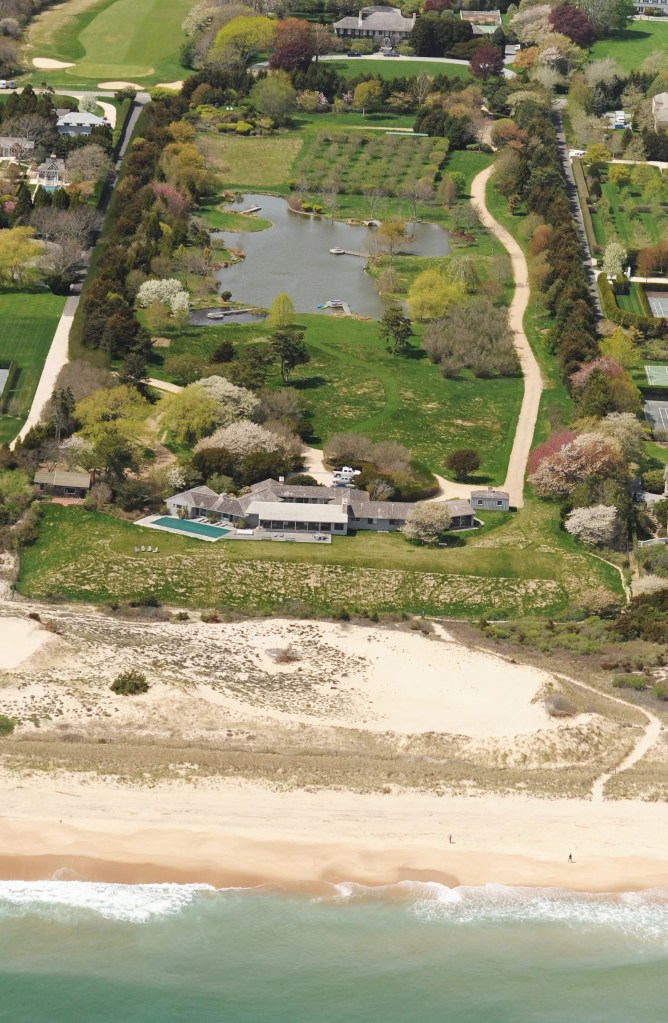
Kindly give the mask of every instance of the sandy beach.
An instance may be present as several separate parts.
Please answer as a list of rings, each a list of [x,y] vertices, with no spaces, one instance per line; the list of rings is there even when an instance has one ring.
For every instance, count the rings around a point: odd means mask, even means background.
[[[437,881],[449,886],[497,883],[599,892],[668,887],[668,811],[666,807],[629,801],[594,805],[580,800],[545,801],[519,797],[441,798],[409,792],[386,796],[333,792],[277,792],[244,783],[216,785],[203,790],[168,784],[149,790],[130,790],[74,778],[17,780],[4,776],[1,781],[3,814],[0,820],[0,877],[15,879],[79,879],[133,883],[162,882],[205,882],[220,887],[273,884],[313,890],[320,883],[352,882],[383,886],[402,880]]]
[[[0,607],[0,711],[18,722],[14,735],[0,741],[0,878],[20,879],[77,878],[138,883],[152,881],[209,882],[219,887],[273,884],[306,887],[345,881],[382,885],[413,879],[455,885],[503,884],[608,891],[668,886],[668,811],[664,802],[612,798],[604,787],[619,769],[646,784],[666,774],[662,723],[623,701],[461,641],[446,627],[416,622],[385,627],[270,618],[215,623],[120,618],[91,609],[57,605],[39,608],[40,622],[26,618],[31,605],[11,601]],[[150,692],[134,698],[116,696],[108,686],[117,673],[131,666],[146,673]],[[576,710],[570,718],[549,717],[545,699],[564,692]]]

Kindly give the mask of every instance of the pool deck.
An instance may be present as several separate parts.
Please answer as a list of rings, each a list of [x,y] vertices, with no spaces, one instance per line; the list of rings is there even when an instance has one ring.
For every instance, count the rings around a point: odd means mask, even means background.
[[[157,524],[157,520],[167,517],[163,515],[150,515],[138,520],[134,524],[140,526],[166,532],[183,537],[210,542],[216,542],[220,540],[230,540],[313,543],[332,543],[332,538],[331,534],[303,532],[291,532],[287,531],[273,532],[258,528],[254,529],[236,529],[227,523],[221,525],[221,536],[208,536],[201,534],[192,533],[179,529]]]
[[[135,524],[141,526],[163,532],[167,532],[176,535],[209,542],[216,542],[225,538],[233,532],[233,528],[226,525],[221,527],[220,536],[209,536],[204,534],[192,532],[183,529],[173,528],[159,523],[159,520],[170,516],[158,515],[151,515],[138,520]]]

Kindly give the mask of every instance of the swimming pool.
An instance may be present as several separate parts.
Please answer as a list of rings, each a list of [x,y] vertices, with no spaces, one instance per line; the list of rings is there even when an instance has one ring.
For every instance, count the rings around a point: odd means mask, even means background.
[[[165,516],[154,520],[152,524],[153,526],[171,529],[192,535],[198,537],[205,537],[209,539],[219,539],[231,531],[228,529],[208,524],[185,519],[180,519],[176,517]]]

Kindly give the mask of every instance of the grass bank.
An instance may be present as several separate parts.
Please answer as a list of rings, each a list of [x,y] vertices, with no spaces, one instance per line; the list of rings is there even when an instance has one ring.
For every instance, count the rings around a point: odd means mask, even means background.
[[[105,514],[47,505],[36,544],[22,551],[18,589],[24,596],[40,599],[56,598],[95,603],[153,598],[173,606],[324,615],[343,609],[358,613],[409,613],[476,618],[554,615],[587,602],[590,594],[605,589],[621,597],[619,578],[612,568],[581,551],[559,528],[557,508],[530,502],[524,509],[482,535],[466,534],[451,548],[434,550],[412,546],[401,535],[365,533],[335,539],[331,546],[222,541],[212,544],[140,528]],[[143,543],[159,546],[158,554],[134,554],[134,546]]]

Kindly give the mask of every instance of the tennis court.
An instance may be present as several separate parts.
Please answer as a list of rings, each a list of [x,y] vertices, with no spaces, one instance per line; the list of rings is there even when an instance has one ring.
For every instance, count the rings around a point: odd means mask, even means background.
[[[668,432],[668,402],[654,401],[648,401],[644,403],[644,412],[646,419],[651,425],[653,430],[659,430]]]
[[[648,383],[651,385],[668,387],[668,365],[645,365],[644,367]]]
[[[657,318],[668,318],[668,292],[653,292],[646,290],[645,294],[653,316]]]

